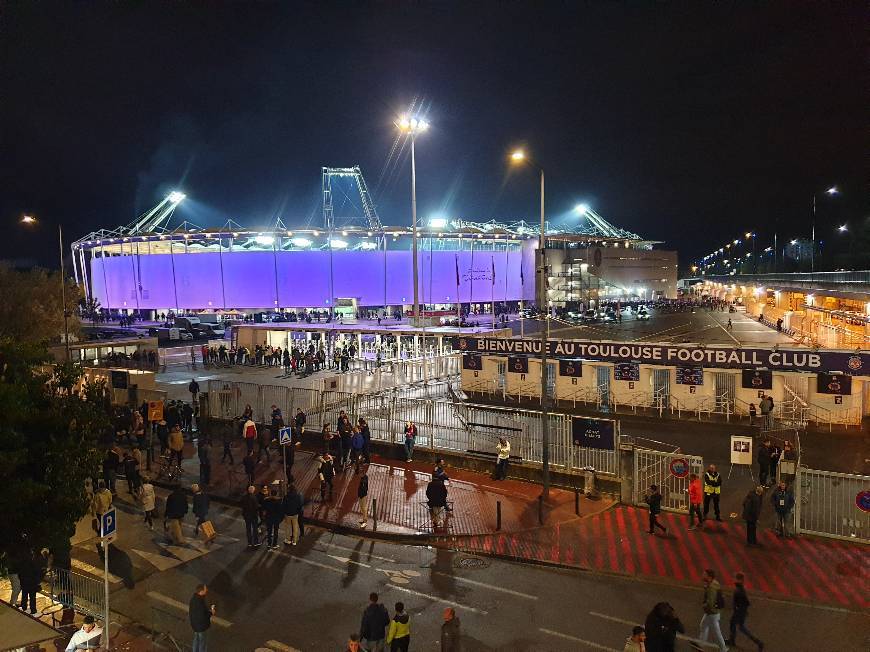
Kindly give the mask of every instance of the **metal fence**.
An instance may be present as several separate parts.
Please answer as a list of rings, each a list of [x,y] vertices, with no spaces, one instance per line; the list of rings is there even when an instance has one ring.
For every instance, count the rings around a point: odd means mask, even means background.
[[[74,571],[58,568],[52,568],[48,578],[49,597],[54,601],[81,614],[102,618],[105,611],[105,591],[103,582],[85,575],[80,574]]]
[[[866,512],[859,508],[857,501],[859,494],[870,490],[870,476],[816,470],[799,467],[795,485],[796,521],[799,532],[852,541],[870,542],[870,512]]]
[[[633,500],[636,505],[645,504],[645,492],[650,485],[657,485],[662,495],[661,507],[666,510],[688,513],[688,474],[693,473],[701,476],[703,472],[703,461],[702,457],[641,448],[635,448],[634,455]],[[681,469],[683,461],[687,463],[688,469]]]
[[[540,464],[542,459],[541,417],[539,412],[463,403],[454,399],[448,382],[434,383],[427,386],[399,388],[372,394],[312,390],[209,380],[209,412],[211,417],[225,419],[239,416],[247,403],[253,407],[255,420],[266,423],[272,403],[281,408],[286,421],[298,406],[306,412],[309,431],[327,423],[334,428],[342,410],[354,421],[360,417],[366,418],[373,440],[402,443],[406,421],[413,421],[419,430],[415,446],[437,450],[494,452],[498,437],[504,436],[511,442],[512,453],[533,464]],[[618,425],[614,451],[573,446],[571,415],[549,414],[550,464],[565,471],[576,471],[591,466],[598,472],[618,476]]]

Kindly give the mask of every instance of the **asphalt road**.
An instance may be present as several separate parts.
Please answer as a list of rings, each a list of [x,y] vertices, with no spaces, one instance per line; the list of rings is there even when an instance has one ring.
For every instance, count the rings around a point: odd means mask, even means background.
[[[210,650],[246,651],[264,647],[280,652],[342,650],[349,634],[356,631],[369,591],[377,591],[391,611],[394,602],[403,600],[411,616],[412,650],[436,650],[443,607],[454,606],[462,620],[466,652],[508,651],[621,650],[632,625],[642,621],[654,603],[665,599],[673,604],[691,635],[698,635],[700,588],[642,581],[638,579],[512,563],[427,548],[388,544],[309,528],[300,546],[273,551],[246,551],[242,522],[236,509],[213,506],[211,515],[220,534],[216,544],[203,553],[201,546],[184,550],[161,547],[160,525],[151,533],[132,515],[120,521],[119,558],[127,554],[134,565],[133,582],[113,582],[112,609],[190,644],[186,606],[197,582],[206,582],[219,619],[212,625]],[[749,627],[767,643],[767,651],[867,650],[870,622],[868,615],[833,608],[770,600],[753,596]],[[86,546],[76,549],[75,556],[87,556]],[[159,555],[148,562],[148,551],[157,549]],[[679,649],[691,649],[685,641]]]
[[[551,320],[551,336],[555,338],[573,339],[718,344],[722,345],[765,346],[793,344],[793,340],[787,336],[757,322],[741,312],[732,313],[699,309],[693,312],[664,313],[651,308],[649,320],[639,320],[632,316],[624,315],[622,322],[575,325],[562,320]],[[527,334],[538,333],[540,323],[536,320],[524,320],[522,330]],[[520,334],[521,328],[518,320],[510,323],[516,336]],[[732,321],[732,329],[726,329],[729,317]]]

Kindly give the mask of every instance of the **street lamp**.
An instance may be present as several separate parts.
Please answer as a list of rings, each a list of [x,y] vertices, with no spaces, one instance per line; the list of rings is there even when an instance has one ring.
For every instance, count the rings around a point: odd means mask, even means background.
[[[542,495],[545,500],[549,495],[549,423],[547,389],[547,335],[549,328],[549,308],[547,300],[546,283],[547,268],[546,264],[545,219],[545,174],[543,168],[537,165],[529,159],[523,150],[515,150],[510,156],[511,163],[516,164],[527,163],[539,171],[540,181],[540,225],[538,251],[539,259],[537,295],[539,310],[544,316],[544,322],[541,326],[540,335],[541,393],[542,468]]]
[[[62,300],[61,308],[63,313],[64,329],[65,358],[68,363],[71,358],[69,342],[69,312],[67,308],[66,297],[66,287],[64,265],[64,251],[62,230],[62,226],[58,223],[59,260],[60,264],[61,296]],[[20,222],[26,225],[36,225],[38,222],[37,218],[32,215],[26,214],[21,217]]]
[[[419,325],[419,302],[418,259],[418,236],[416,210],[416,178],[415,155],[415,140],[417,135],[428,130],[430,123],[421,119],[402,116],[395,123],[399,130],[410,137],[411,145],[411,194],[412,216],[412,253],[413,275],[413,306],[412,317],[414,326]]]
[[[812,221],[812,231],[811,238],[812,242],[811,263],[811,272],[814,272],[814,262],[816,246],[815,234],[816,218],[817,193],[813,193]],[[831,196],[839,194],[839,192],[836,186],[832,186],[824,191],[824,194]]]

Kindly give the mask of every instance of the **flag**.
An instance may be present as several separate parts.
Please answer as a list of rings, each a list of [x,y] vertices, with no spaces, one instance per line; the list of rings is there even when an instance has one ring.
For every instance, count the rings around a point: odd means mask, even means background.
[[[524,274],[523,269],[522,260],[520,260],[520,272],[521,286],[525,287],[524,286]]]
[[[459,287],[460,283],[460,277],[458,261],[458,254],[455,254],[455,266],[456,280],[456,284],[457,288]]]
[[[494,287],[495,283],[495,277],[496,277],[494,261],[494,257],[495,256],[491,257],[492,265],[492,284]]]

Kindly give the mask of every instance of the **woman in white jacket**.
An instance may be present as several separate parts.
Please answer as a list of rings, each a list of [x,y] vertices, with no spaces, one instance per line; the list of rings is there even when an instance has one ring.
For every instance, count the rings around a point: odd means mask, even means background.
[[[509,442],[503,437],[499,437],[498,443],[496,444],[497,456],[497,460],[494,478],[496,480],[503,480],[506,478],[507,468],[511,447]]]
[[[156,499],[155,490],[148,476],[143,476],[143,482],[139,487],[137,496],[142,508],[144,516],[144,522],[148,524],[149,529],[153,529],[153,521]]]

